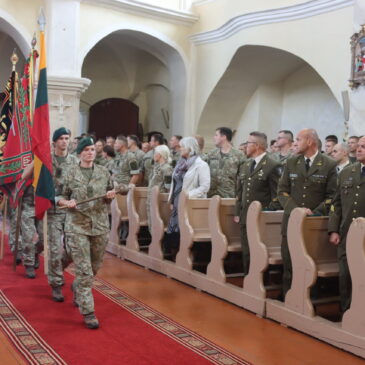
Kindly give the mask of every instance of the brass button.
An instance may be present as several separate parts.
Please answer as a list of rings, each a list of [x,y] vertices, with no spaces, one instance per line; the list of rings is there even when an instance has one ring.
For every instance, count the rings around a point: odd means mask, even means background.
[[[357,205],[357,202],[355,200],[354,204]]]
[[[306,194],[303,194],[303,198],[307,197],[306,196]]]
[[[355,196],[358,196],[360,194],[355,194]]]
[[[353,213],[356,213],[358,211],[354,210],[353,209]]]
[[[306,189],[306,186],[304,186],[304,189]]]

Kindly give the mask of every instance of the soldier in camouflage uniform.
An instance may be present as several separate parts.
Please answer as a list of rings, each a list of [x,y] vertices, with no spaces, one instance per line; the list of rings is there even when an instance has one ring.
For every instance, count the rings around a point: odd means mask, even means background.
[[[148,186],[149,180],[153,172],[154,159],[153,158],[154,152],[154,148],[158,146],[159,145],[163,145],[164,141],[163,140],[163,136],[160,134],[153,134],[151,137],[150,144],[151,150],[146,153],[143,159],[142,169],[143,175],[143,186]]]
[[[337,182],[336,163],[334,160],[320,153],[318,148],[319,140],[318,136],[315,130],[311,129],[304,129],[298,133],[295,143],[295,147],[297,155],[289,158],[284,166],[283,174],[279,181],[278,188],[278,199],[284,210],[284,214],[282,224],[282,238],[281,251],[283,262],[283,295],[285,296],[291,286],[292,274],[292,268],[290,254],[287,239],[287,227],[290,214],[293,209],[297,207],[305,208],[308,215],[327,215],[329,212],[329,208],[336,189]]]
[[[281,208],[277,198],[277,185],[282,172],[281,164],[271,158],[266,151],[267,147],[267,138],[264,133],[256,132],[251,132],[247,142],[247,157],[251,159],[246,161],[241,168],[237,192],[236,213],[234,220],[236,223],[240,223],[241,229],[241,237],[243,260],[243,272],[245,276],[249,273],[250,254],[247,236],[246,220],[248,208],[252,201],[259,201],[262,205],[263,209],[268,210],[275,210]]]
[[[161,193],[169,192],[171,184],[172,174],[173,169],[170,164],[170,152],[167,146],[163,145],[155,147],[154,161],[155,161],[153,173],[152,177],[149,182],[148,190],[147,203],[147,208],[148,226],[151,232],[151,220],[150,205],[152,190],[153,186],[158,186]]]
[[[272,158],[278,161],[283,164],[285,163],[288,158],[292,156],[291,147],[292,149],[292,144],[294,139],[293,134],[291,131],[287,130],[283,130],[279,131],[276,144],[279,150],[279,151],[271,154],[271,158]]]
[[[337,190],[331,208],[328,230],[330,234],[330,242],[337,246],[337,253],[339,264],[339,283],[341,310],[343,314],[350,307],[352,295],[352,283],[347,260],[346,250],[346,246],[353,243],[347,241],[347,235],[352,221],[358,217],[365,217],[365,136],[358,141],[357,153],[356,151],[358,162],[347,166],[341,172],[339,176]]]
[[[80,156],[80,165],[74,165],[68,170],[62,191],[62,195],[57,196],[56,200],[58,205],[68,207],[65,224],[66,240],[66,247],[68,254],[70,254],[75,265],[75,279],[73,287],[75,297],[74,302],[78,305],[87,327],[91,329],[99,328],[99,323],[94,313],[94,302],[92,292],[93,277],[101,266],[108,238],[109,227],[108,210],[107,202],[114,198],[115,194],[109,172],[105,167],[94,164],[95,154],[94,142],[89,136],[81,140],[78,146],[78,152]],[[106,193],[106,198],[102,198],[76,206],[76,202]]]
[[[105,145],[105,140],[101,139],[100,139],[95,142],[96,153],[95,164],[99,164],[100,165],[105,166],[107,162],[103,155],[103,149]]]
[[[103,149],[103,155],[107,162],[106,163],[104,166],[107,168],[111,175],[113,172],[114,165],[115,153],[114,148],[108,145],[105,145]]]
[[[174,135],[170,138],[169,145],[171,152],[171,164],[174,169],[176,165],[178,160],[180,159],[180,147],[179,143],[182,138],[182,136],[178,135]]]
[[[137,185],[139,179],[140,173],[140,168],[137,159],[133,153],[128,151],[128,145],[127,138],[123,136],[118,136],[116,140],[114,149],[119,152],[116,157],[114,161],[113,174],[113,180],[116,186],[126,186],[130,184]]]
[[[218,195],[224,198],[235,198],[240,168],[245,161],[245,158],[241,152],[233,148],[231,144],[232,137],[232,133],[231,129],[225,127],[217,128],[214,138],[215,144],[217,148],[208,153],[208,160],[207,162],[210,168],[211,178],[211,185],[208,197]]]
[[[137,159],[140,171],[142,171],[143,162],[143,158],[145,154],[139,147],[140,142],[138,137],[135,135],[130,135],[127,137],[128,145],[128,151],[134,154],[136,159]]]
[[[48,260],[48,282],[52,289],[52,297],[55,302],[63,302],[64,298],[61,290],[64,283],[63,268],[68,262],[69,258],[66,257],[64,250],[65,243],[63,242],[65,225],[66,211],[55,208],[48,210],[48,247],[49,251]],[[63,127],[54,131],[53,137],[54,149],[52,156],[53,180],[56,195],[61,194],[68,171],[71,167],[78,164],[78,160],[74,155],[67,153],[70,140],[70,131]]]

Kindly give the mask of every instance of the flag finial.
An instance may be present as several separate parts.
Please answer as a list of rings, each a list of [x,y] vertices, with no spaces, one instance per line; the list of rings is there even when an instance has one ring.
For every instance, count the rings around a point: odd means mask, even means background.
[[[31,43],[32,49],[34,49],[37,43],[36,34],[34,31],[33,37]]]
[[[46,20],[43,8],[41,6],[39,15],[38,19],[38,23],[40,28],[41,33],[42,32],[45,30]]]
[[[10,59],[12,63],[12,70],[15,71],[16,65],[19,59],[16,53],[16,47],[13,51],[12,55]]]

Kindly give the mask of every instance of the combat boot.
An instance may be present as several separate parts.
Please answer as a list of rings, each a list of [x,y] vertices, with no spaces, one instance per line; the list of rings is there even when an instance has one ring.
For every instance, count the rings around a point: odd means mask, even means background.
[[[36,276],[34,266],[25,266],[25,274],[27,278],[34,279]]]
[[[56,302],[63,302],[64,300],[64,296],[62,294],[62,287],[60,286],[55,286],[57,287],[52,287],[52,299]]]
[[[93,312],[85,315],[84,316],[84,323],[85,323],[87,328],[91,329],[95,329],[99,328],[99,322],[96,317],[94,313]]]

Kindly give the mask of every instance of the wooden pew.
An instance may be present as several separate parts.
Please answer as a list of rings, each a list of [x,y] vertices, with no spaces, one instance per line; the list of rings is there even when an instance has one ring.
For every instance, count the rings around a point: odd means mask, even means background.
[[[151,234],[152,238],[151,243],[149,247],[149,256],[153,257],[160,260],[163,260],[162,243],[163,236],[169,221],[171,213],[170,205],[168,201],[169,193],[160,193],[159,188],[156,186],[152,188],[151,197],[150,211],[151,217]]]
[[[227,256],[229,252],[242,252],[240,233],[240,225],[234,222],[233,218],[235,214],[235,209],[236,199],[224,199],[214,195],[211,200],[209,206],[209,229],[211,234],[212,250],[211,260],[207,268],[207,275],[212,279],[222,283],[226,283],[226,274],[224,268],[224,260]]]
[[[288,244],[292,262],[293,272],[292,285],[285,298],[285,306],[294,311],[314,318],[315,312],[310,296],[310,288],[314,286],[318,277],[337,277],[339,272],[337,256],[337,248],[329,243],[328,238],[328,217],[308,217],[304,208],[295,208],[291,214],[288,224]]]
[[[112,202],[110,207],[111,209],[111,227],[109,237],[109,241],[107,249],[108,252],[115,254],[119,256],[119,247],[121,243],[120,238],[120,230],[122,222],[127,222],[128,220],[127,199],[127,195],[116,194],[116,198]]]
[[[351,225],[348,233],[347,240],[346,250],[348,264],[352,280],[352,300],[350,308],[343,314],[342,328],[347,331],[355,335],[365,338],[365,319],[364,315],[365,295],[365,218],[357,218]]]
[[[260,202],[255,201],[250,204],[247,214],[247,218],[246,222],[248,239],[250,251],[250,266],[248,275],[244,278],[244,292],[249,295],[245,299],[243,306],[248,309],[260,315],[264,315],[265,311],[266,297],[267,291],[264,285],[264,274],[270,265],[278,265],[282,264],[281,251],[281,224],[283,216],[283,211],[262,211],[262,206]]]
[[[194,242],[211,242],[211,234],[209,230],[208,216],[209,216],[208,212],[210,199],[189,199],[187,194],[183,191],[180,193],[178,210],[180,233],[180,248],[176,258],[176,264],[181,268],[188,270],[192,270],[193,266],[193,259],[191,251]]]
[[[140,251],[140,246],[138,240],[138,235],[140,228],[144,226],[148,226],[147,217],[147,207],[146,205],[148,188],[144,187],[131,187],[127,195],[128,220],[129,222],[129,233],[127,239],[126,246],[131,250]]]
[[[327,217],[307,217],[303,208],[295,208],[290,217],[288,227],[288,240],[293,266],[293,277],[292,286],[285,297],[285,303],[267,299],[266,309],[266,316],[283,324],[294,328],[335,346],[344,349],[365,358],[365,336],[363,315],[364,297],[364,248],[365,222],[363,218],[359,219],[351,226],[349,235],[352,245],[347,245],[349,264],[353,282],[353,302],[349,310],[344,314],[343,323],[330,321],[315,314],[310,297],[310,289],[318,277],[332,277],[338,275],[337,248],[329,243],[327,229]]]

